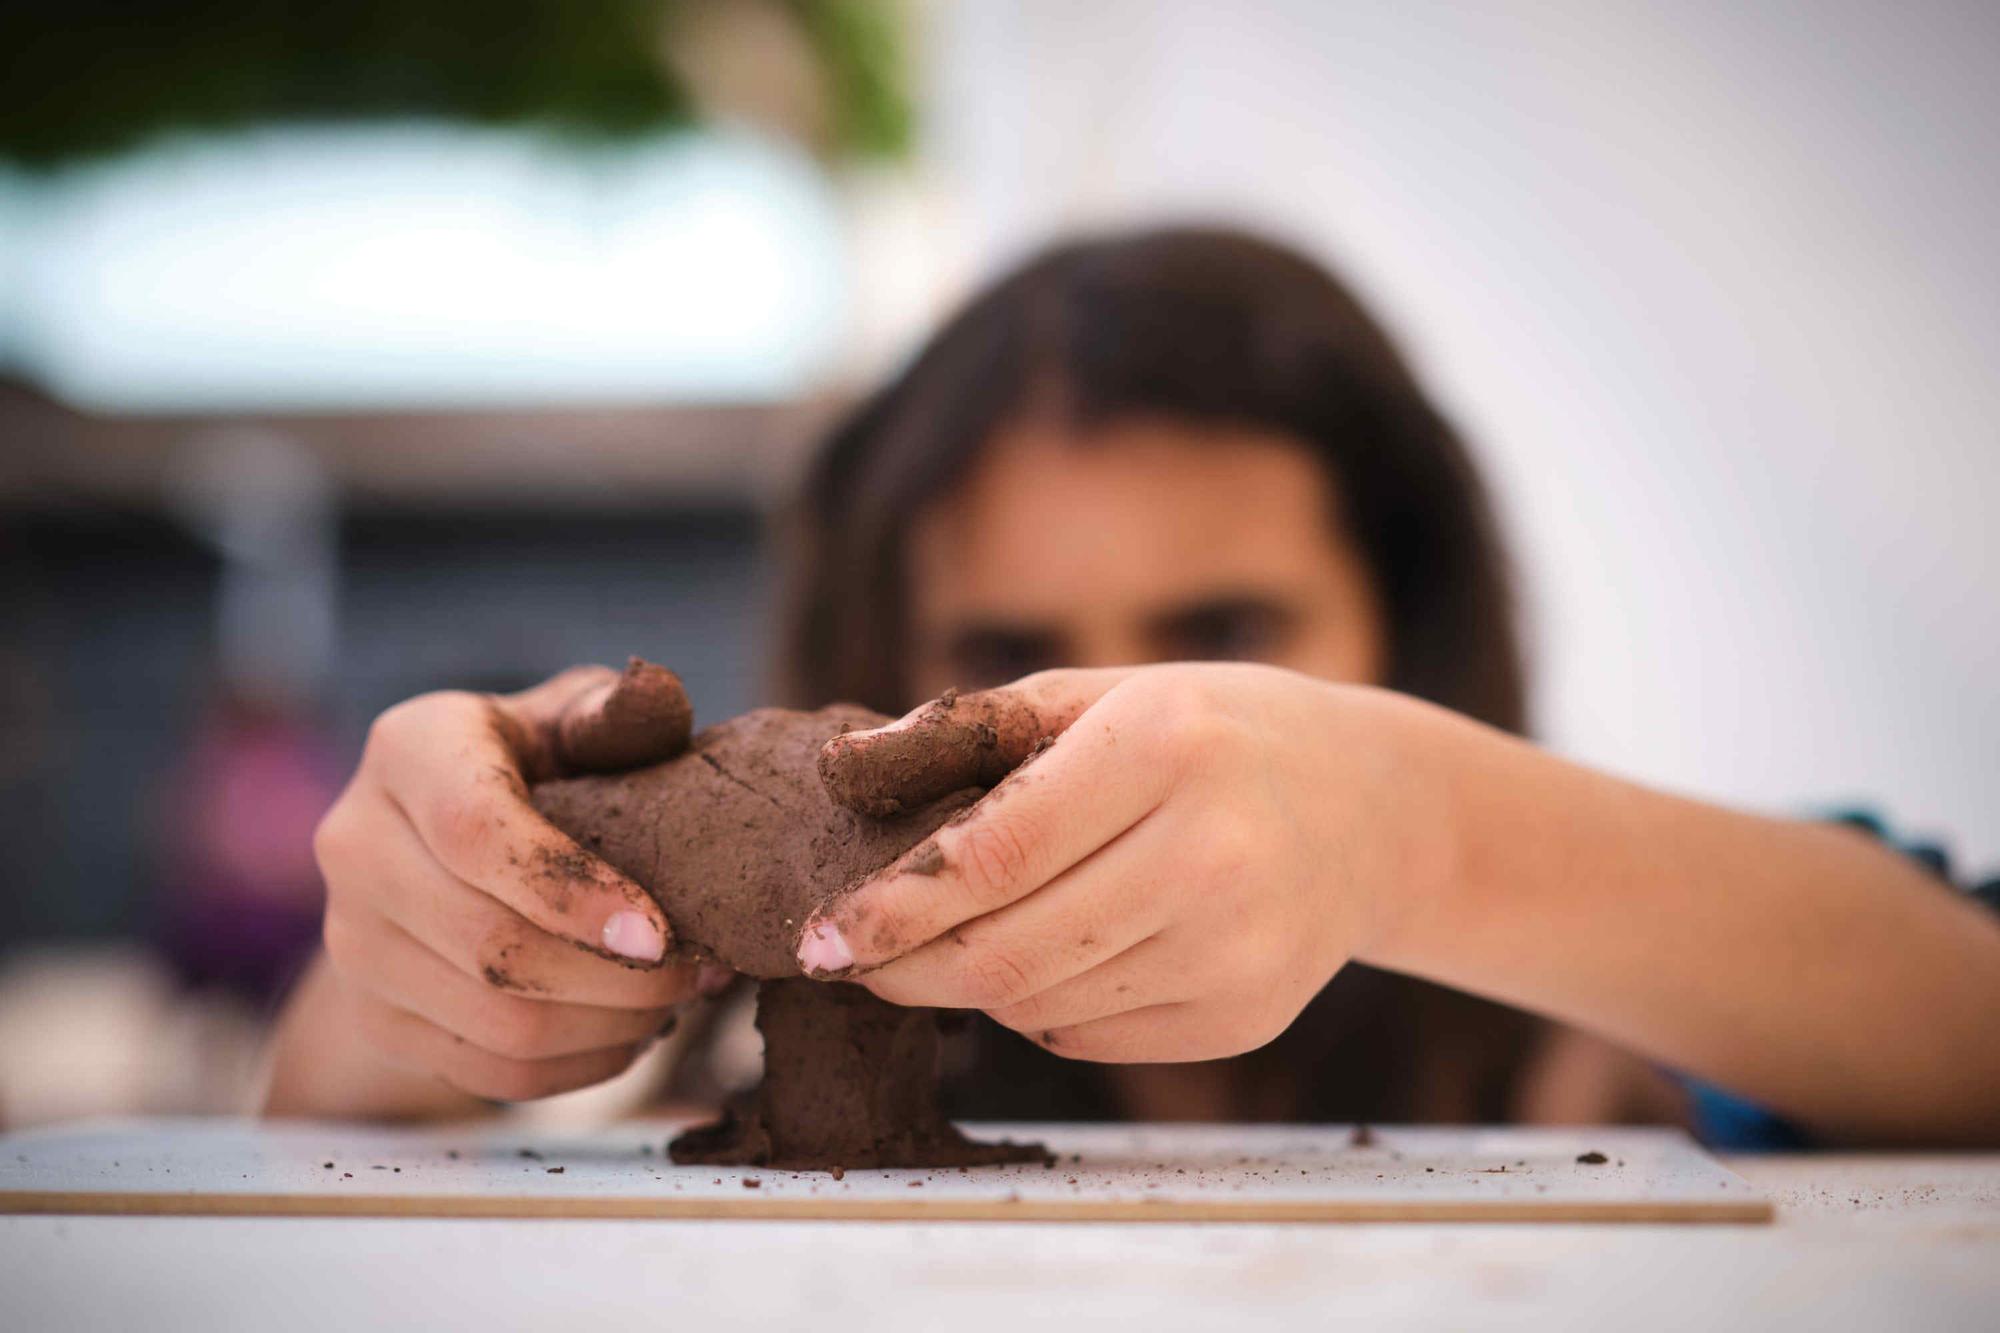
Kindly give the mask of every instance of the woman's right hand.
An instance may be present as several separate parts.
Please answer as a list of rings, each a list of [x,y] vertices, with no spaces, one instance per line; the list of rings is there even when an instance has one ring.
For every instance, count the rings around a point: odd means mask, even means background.
[[[646,892],[543,820],[528,800],[528,783],[575,772],[623,768],[670,758],[687,745],[691,712],[673,674],[635,659],[622,676],[602,667],[577,667],[516,696],[434,693],[399,704],[376,719],[356,775],[319,826],[314,847],[327,888],[325,961],[293,999],[281,1028],[268,1109],[278,1113],[367,1114],[353,1103],[357,1085],[386,1086],[380,1070],[339,1070],[368,1052],[391,1066],[485,1099],[526,1100],[591,1085],[623,1071],[670,1023],[672,1007],[698,993],[694,968],[663,965],[671,926]],[[368,1095],[383,1115],[412,1109],[423,1097],[413,1088],[407,1096]]]

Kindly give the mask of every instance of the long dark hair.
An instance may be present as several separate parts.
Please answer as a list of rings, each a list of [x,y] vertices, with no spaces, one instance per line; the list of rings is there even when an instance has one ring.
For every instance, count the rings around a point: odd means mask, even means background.
[[[792,534],[792,580],[783,637],[782,690],[799,707],[847,698],[895,714],[920,703],[909,695],[905,544],[913,516],[957,485],[997,431],[1024,412],[1056,412],[1079,427],[1134,416],[1225,424],[1280,433],[1305,445],[1331,474],[1342,512],[1334,516],[1365,562],[1384,612],[1390,686],[1514,732],[1526,730],[1524,674],[1505,557],[1487,496],[1463,443],[1425,394],[1388,336],[1338,280],[1307,258],[1271,242],[1223,229],[1175,228],[1073,241],[1049,250],[986,290],[948,322],[907,368],[839,424],[808,472]],[[1244,1118],[1499,1119],[1536,1024],[1515,1012],[1426,984],[1353,966],[1343,970],[1278,1043],[1238,1060],[1242,1081],[1259,1089],[1237,1112]],[[1115,1110],[1103,1078],[990,1030],[952,1087],[956,1113],[1087,1118]]]

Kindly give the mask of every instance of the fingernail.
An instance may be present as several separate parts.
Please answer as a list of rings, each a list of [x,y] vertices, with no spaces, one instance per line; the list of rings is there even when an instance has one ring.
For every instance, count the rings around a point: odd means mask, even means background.
[[[603,927],[602,939],[604,948],[613,953],[640,961],[657,962],[664,956],[665,942],[662,932],[645,914],[630,909],[612,914]]]
[[[728,989],[737,974],[730,968],[717,964],[703,964],[699,969],[697,975],[697,988],[700,994],[709,997],[713,997]]]
[[[800,943],[797,956],[804,971],[809,974],[819,974],[843,971],[854,964],[854,956],[837,927],[828,921],[809,926]]]

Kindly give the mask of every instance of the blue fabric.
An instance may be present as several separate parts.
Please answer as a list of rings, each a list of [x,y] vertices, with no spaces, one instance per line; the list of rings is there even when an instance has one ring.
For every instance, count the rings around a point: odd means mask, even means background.
[[[1701,1142],[1714,1149],[1732,1152],[1801,1151],[1819,1146],[1803,1129],[1757,1104],[1714,1085],[1677,1075],[1688,1094],[1694,1132]],[[1893,838],[1880,818],[1868,810],[1843,810],[1830,815],[1832,821],[1850,825],[1890,845],[1925,867],[1947,887],[1954,884],[1949,856],[1943,847],[1929,843],[1901,843]],[[2000,911],[2000,878],[1966,890],[1976,899],[1993,910]]]

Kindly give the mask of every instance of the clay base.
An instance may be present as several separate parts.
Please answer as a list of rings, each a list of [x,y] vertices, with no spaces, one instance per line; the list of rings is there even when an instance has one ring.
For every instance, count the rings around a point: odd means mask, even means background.
[[[746,1108],[674,1139],[668,1151],[679,1163],[769,1166],[792,1170],[962,1166],[1049,1160],[1041,1144],[977,1143],[966,1139],[936,1108],[938,1011],[894,1007],[856,985],[784,978],[759,984],[757,1025],[765,1040],[765,1077]]]

